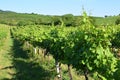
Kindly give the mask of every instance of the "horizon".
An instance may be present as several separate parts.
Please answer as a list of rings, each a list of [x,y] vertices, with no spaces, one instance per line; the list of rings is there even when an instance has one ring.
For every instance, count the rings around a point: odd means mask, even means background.
[[[23,1],[25,0],[18,1],[14,0],[12,2],[8,0],[3,0],[5,1],[1,1],[0,5],[0,9],[4,11],[11,11],[19,13],[31,13],[47,15],[57,15],[72,14],[78,16],[76,15],[81,15],[83,10],[82,9],[83,7],[85,11],[86,11],[88,15],[93,16],[100,17],[104,17],[105,15],[110,16],[119,15],[120,13],[120,7],[119,5],[120,1],[116,1],[112,0],[111,1],[105,0],[107,1],[100,0],[102,1],[92,0],[93,1],[89,0],[64,0],[66,1],[62,0],[61,1],[51,0],[53,1],[46,0],[42,1],[36,0],[37,1],[27,0]]]
[[[67,14],[62,14],[62,15],[52,15],[52,14],[39,14],[39,13],[34,13],[33,11],[32,13],[16,12],[15,11],[11,11],[11,10],[2,10],[1,8],[0,11],[7,12],[8,11],[9,12],[17,13],[17,14],[36,14],[36,15],[44,15],[44,16],[47,16],[48,15],[48,16],[62,16]],[[72,14],[73,16],[82,16],[82,14],[79,15],[75,15],[71,13],[68,13],[68,14]],[[102,17],[102,16],[94,16],[94,15],[92,15],[93,17]],[[88,15],[88,16],[91,16],[91,15]],[[104,16],[103,17],[104,17]]]

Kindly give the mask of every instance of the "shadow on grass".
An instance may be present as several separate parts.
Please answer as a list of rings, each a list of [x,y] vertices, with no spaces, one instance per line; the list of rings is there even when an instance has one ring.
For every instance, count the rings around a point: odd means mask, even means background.
[[[20,45],[19,41],[15,40],[13,42],[13,46],[11,52],[12,50],[13,61],[13,65],[16,71],[16,73],[14,74],[8,73],[14,77],[11,79],[6,79],[8,78],[4,79],[1,80],[50,80],[52,76],[52,73],[50,71],[46,70],[38,63],[34,60],[30,60],[29,55],[28,57],[27,51],[24,51],[21,46],[22,46],[22,42]]]

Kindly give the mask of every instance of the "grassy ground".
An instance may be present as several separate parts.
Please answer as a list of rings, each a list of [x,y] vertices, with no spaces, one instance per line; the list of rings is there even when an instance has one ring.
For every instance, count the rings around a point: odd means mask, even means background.
[[[12,56],[10,55],[11,49],[12,43],[13,45],[11,38],[10,40],[10,35],[7,35],[9,36],[5,39],[4,40],[3,46],[0,48],[0,80],[4,80],[5,78],[10,79],[13,77],[10,75],[15,73],[15,69],[11,67],[13,66],[12,61]]]
[[[40,59],[39,61],[37,58],[32,58],[31,55],[30,57],[28,51],[27,50],[23,50],[22,45],[23,44],[18,44],[20,43],[16,40],[14,40],[14,46],[12,48],[14,60],[13,58],[13,64],[16,70],[16,74],[15,74],[13,79],[16,80],[51,80],[51,78],[55,76],[54,74],[55,70],[54,69],[52,70],[53,65],[50,66],[52,67],[48,67],[49,65],[46,61],[46,63]]]

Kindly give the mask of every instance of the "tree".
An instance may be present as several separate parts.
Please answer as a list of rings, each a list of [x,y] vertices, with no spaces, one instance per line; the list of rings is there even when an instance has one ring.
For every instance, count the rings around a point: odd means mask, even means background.
[[[107,18],[109,16],[106,15],[103,17]]]
[[[120,24],[120,18],[119,16],[117,20],[116,18],[115,24],[118,25]]]
[[[73,20],[74,20],[74,16],[71,14],[66,14],[62,16],[62,20],[63,20],[65,26],[72,26]]]
[[[57,25],[61,25],[61,18],[58,16],[53,16],[52,19],[52,24],[56,26]]]

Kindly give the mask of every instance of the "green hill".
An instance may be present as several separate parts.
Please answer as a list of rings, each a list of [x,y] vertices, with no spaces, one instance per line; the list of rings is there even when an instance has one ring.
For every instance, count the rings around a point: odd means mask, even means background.
[[[77,23],[81,21],[81,16],[75,16],[71,14],[67,14],[60,16],[53,15],[55,16],[48,15],[44,15],[32,13],[18,13],[11,11],[6,11],[0,10],[0,23],[3,24],[12,25],[16,26],[16,25],[20,26],[29,25],[50,25],[54,24],[55,25],[60,25],[63,21],[65,25],[68,26],[76,26]],[[116,20],[118,17],[119,16],[114,16],[100,17],[96,17],[92,16],[93,20],[94,18],[95,24],[96,25],[114,25]]]

